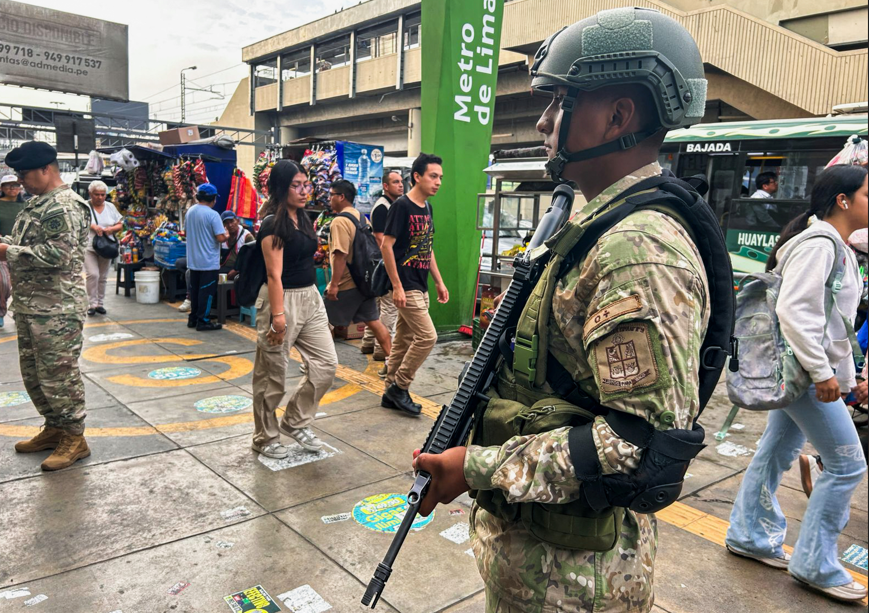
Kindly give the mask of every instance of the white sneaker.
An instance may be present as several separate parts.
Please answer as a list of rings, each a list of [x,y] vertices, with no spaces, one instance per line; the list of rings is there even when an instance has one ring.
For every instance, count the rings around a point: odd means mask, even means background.
[[[305,428],[301,429],[298,429],[283,431],[289,436],[295,440],[301,447],[311,452],[318,452],[322,450],[323,443],[314,433],[310,428]]]
[[[185,299],[185,301],[179,306],[178,311],[184,313],[190,312],[191,310],[191,302],[189,299]]]
[[[813,585],[797,577],[793,577],[800,583],[829,597],[839,601],[850,602],[860,601],[867,597],[867,588],[855,581],[845,585],[825,588]]]
[[[783,557],[779,558],[765,557],[735,549],[729,545],[726,545],[727,550],[732,554],[754,560],[771,567],[782,570],[787,569],[791,558],[790,554],[784,553]]]
[[[257,452],[266,457],[274,459],[283,459],[287,457],[289,453],[289,451],[287,447],[279,443],[275,443],[262,447],[254,443],[251,448]]]

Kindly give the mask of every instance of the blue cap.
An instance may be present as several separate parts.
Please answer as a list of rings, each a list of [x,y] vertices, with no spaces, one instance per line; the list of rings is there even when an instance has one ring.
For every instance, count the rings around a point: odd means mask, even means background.
[[[198,186],[197,191],[197,195],[212,196],[218,196],[218,192],[217,188],[213,185],[209,183],[205,183]]]
[[[224,221],[230,220],[238,218],[235,212],[234,212],[230,210],[227,210],[221,213],[221,220]]]

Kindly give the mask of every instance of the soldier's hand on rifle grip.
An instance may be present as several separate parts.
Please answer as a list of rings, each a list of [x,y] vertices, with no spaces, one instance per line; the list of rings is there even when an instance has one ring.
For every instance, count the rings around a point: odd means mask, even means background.
[[[456,498],[470,489],[464,477],[464,464],[466,447],[454,447],[441,454],[420,454],[418,449],[414,454],[413,470],[428,472],[432,477],[431,484],[419,510],[420,515],[427,517],[434,509],[438,503],[450,503]]]
[[[494,300],[494,309],[495,307],[496,311],[500,304],[503,300],[507,293],[507,291],[504,291],[504,292],[497,296]]]

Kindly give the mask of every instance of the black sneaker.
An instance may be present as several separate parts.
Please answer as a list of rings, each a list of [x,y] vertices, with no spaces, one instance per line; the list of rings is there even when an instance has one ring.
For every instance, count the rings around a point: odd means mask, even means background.
[[[87,315],[90,316],[94,316],[96,312],[97,311],[93,308],[89,308],[87,311]]]
[[[196,329],[198,332],[207,331],[215,331],[220,330],[223,328],[222,324],[217,324],[209,321],[209,322],[200,323],[196,325]]]
[[[382,397],[381,406],[385,408],[399,410],[412,416],[417,417],[421,415],[422,405],[413,402],[408,391],[401,388],[393,383],[387,389]]]
[[[104,307],[100,306],[93,310],[95,310],[95,312],[101,315],[106,315],[107,313],[106,309]]]
[[[187,327],[192,329],[197,327],[197,318],[194,316],[189,316],[188,318]]]

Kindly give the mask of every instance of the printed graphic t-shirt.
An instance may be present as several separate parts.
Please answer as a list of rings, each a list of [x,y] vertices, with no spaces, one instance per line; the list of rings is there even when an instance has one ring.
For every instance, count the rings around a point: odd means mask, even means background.
[[[434,228],[431,206],[427,203],[422,208],[405,195],[395,201],[390,208],[384,234],[396,238],[393,249],[400,279],[405,292],[416,290],[428,293],[428,277],[432,260]]]

